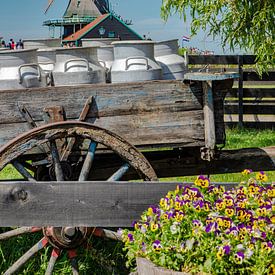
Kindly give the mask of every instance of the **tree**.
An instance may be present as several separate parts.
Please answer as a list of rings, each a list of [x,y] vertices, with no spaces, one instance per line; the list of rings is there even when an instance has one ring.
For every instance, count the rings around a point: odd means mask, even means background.
[[[229,45],[230,49],[239,48],[253,53],[257,56],[256,60],[257,62],[256,66],[259,73],[266,72],[271,67],[275,67],[275,59],[274,55],[275,51],[275,0],[162,0],[161,14],[162,18],[166,21],[170,15],[177,13],[186,21],[188,11],[192,17],[191,28],[191,35],[197,34],[200,29],[206,31],[209,35],[216,36],[220,36],[222,41],[222,48]]]

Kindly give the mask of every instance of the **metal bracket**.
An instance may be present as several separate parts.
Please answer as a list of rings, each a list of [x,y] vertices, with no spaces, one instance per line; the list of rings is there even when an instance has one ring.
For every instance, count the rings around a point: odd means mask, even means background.
[[[47,123],[51,123],[65,121],[66,119],[65,111],[64,110],[63,106],[50,106],[52,107],[47,107],[43,109],[44,113],[43,118],[44,116],[44,121]]]
[[[214,159],[215,157],[216,150],[214,149],[209,148],[205,147],[201,147],[203,148],[200,148],[201,158],[203,160],[210,161]]]
[[[30,129],[36,128],[37,126],[34,120],[30,114],[28,110],[25,106],[24,104],[19,104],[21,103],[17,102],[17,105],[20,112],[22,116],[26,121],[27,122]]]

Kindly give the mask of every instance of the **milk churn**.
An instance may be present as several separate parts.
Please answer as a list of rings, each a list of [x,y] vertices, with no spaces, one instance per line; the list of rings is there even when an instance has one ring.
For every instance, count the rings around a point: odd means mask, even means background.
[[[42,49],[38,49],[37,51],[38,63],[43,70],[47,72],[49,72],[53,71],[56,61],[56,48],[46,48]]]
[[[160,66],[156,61],[154,57],[154,41],[148,41],[138,40],[136,41],[131,40],[129,41],[125,41],[113,42],[112,44],[114,47],[114,61],[111,68],[111,83],[130,82],[152,80],[157,80],[162,78],[162,70]]]
[[[163,71],[163,79],[183,79],[184,75],[187,71],[187,62],[186,58],[183,57],[178,54],[178,41],[179,40],[175,39],[173,40],[163,41],[155,43],[155,58],[161,66]]]
[[[45,75],[39,66],[37,60],[37,54],[36,49],[27,50],[24,49],[20,50],[14,50],[0,51],[0,90],[11,89],[16,89],[37,87],[41,87],[46,86]]]
[[[105,73],[104,69],[97,60],[97,47],[78,47],[74,48],[56,48],[56,61],[55,66],[52,72],[54,84],[55,86],[70,85],[85,84],[96,83],[100,83],[105,82]]]
[[[59,38],[52,38],[46,39],[48,38],[43,39],[44,38],[40,39],[24,39],[24,48],[27,49],[43,49],[49,47],[60,47],[61,45],[61,39]]]
[[[83,38],[85,39],[81,39],[82,45],[83,47],[100,46],[105,46],[109,45],[113,42],[115,41],[119,41],[119,39],[117,38]]]
[[[97,48],[98,60],[101,65],[105,68],[106,72],[106,81],[109,82],[111,81],[111,74],[110,70],[114,60],[114,50],[112,45],[107,45],[109,46],[102,46]]]

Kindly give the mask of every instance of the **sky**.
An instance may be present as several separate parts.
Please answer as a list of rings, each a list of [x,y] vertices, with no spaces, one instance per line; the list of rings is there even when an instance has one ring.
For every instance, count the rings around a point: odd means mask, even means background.
[[[223,50],[221,49],[219,40],[213,41],[211,37],[207,37],[205,33],[201,31],[197,36],[191,38],[190,42],[182,42],[182,36],[190,36],[190,18],[185,22],[176,15],[171,16],[165,24],[160,17],[161,0],[110,0],[113,10],[123,18],[132,20],[133,24],[131,28],[141,35],[149,36],[152,40],[159,41],[174,39],[179,39],[180,46],[195,47],[201,50],[212,50],[217,54],[226,53],[230,53],[228,49]],[[67,7],[68,0],[56,0],[51,7],[45,16],[44,10],[47,5],[48,0],[14,0],[12,1],[0,0],[0,35],[7,43],[11,37],[17,42],[20,38],[24,39],[45,38],[49,37],[49,32],[48,27],[42,25],[44,20],[61,18]]]

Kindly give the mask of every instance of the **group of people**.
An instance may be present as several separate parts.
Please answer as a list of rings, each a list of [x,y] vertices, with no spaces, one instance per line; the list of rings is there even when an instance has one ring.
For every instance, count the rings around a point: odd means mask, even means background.
[[[8,48],[12,50],[13,48],[13,50],[16,49],[23,49],[24,47],[23,41],[20,38],[19,41],[15,43],[14,39],[10,39],[9,43],[7,45],[3,39],[1,42],[1,47],[6,48]]]

